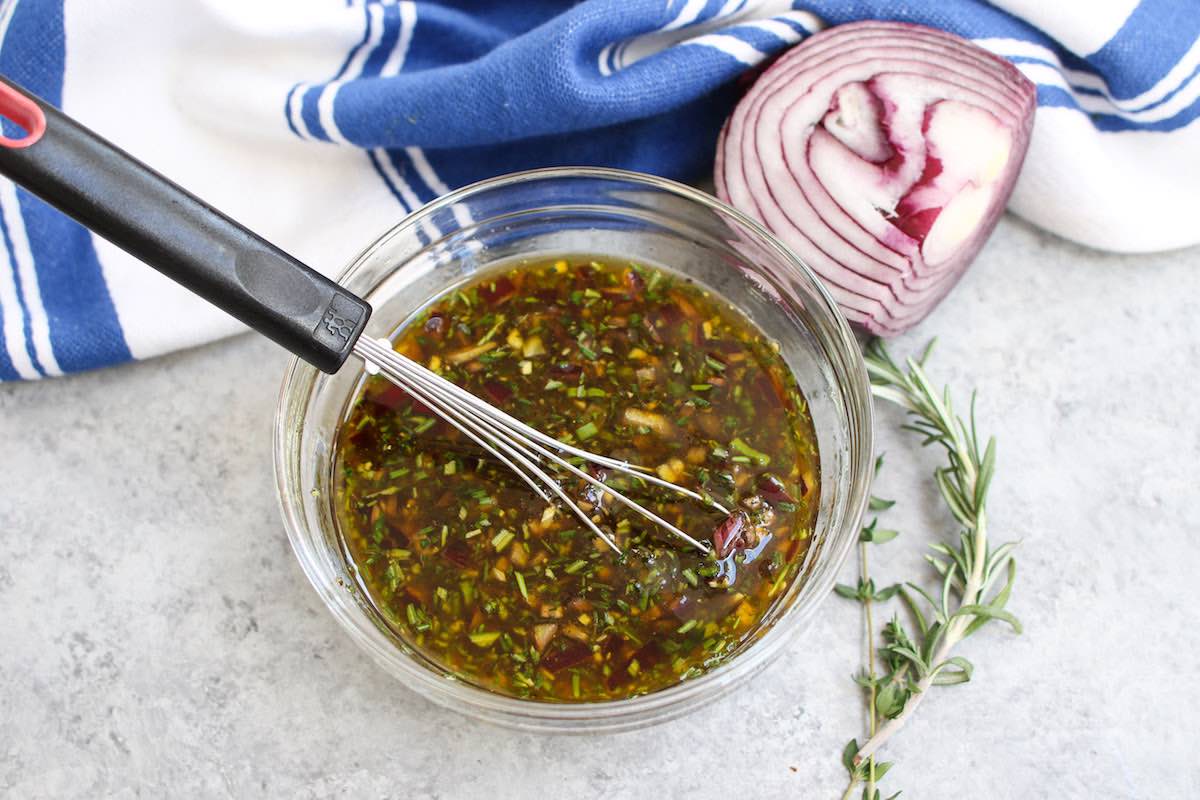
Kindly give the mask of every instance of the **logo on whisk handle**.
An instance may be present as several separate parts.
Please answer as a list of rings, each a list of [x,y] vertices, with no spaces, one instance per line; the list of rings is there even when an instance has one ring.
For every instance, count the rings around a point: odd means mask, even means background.
[[[322,323],[327,331],[334,336],[344,341],[348,340],[354,329],[354,324],[357,320],[353,322],[338,314],[333,309],[327,309]]]
[[[339,350],[345,349],[362,323],[365,316],[363,307],[349,298],[341,295],[335,295],[325,309],[314,331],[314,338],[327,347]]]

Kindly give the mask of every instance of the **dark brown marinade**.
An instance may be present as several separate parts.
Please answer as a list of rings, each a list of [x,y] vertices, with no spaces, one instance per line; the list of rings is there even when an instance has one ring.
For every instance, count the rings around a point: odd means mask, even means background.
[[[715,667],[750,636],[799,568],[817,515],[817,450],[807,404],[775,346],[729,304],[685,279],[655,268],[572,257],[520,265],[439,298],[395,335],[395,349],[556,438],[654,469],[667,480],[706,492],[735,513],[727,517],[714,509],[619,474],[597,476],[714,547],[706,556],[579,481],[563,483],[624,550],[618,557],[565,509],[541,501],[525,484],[400,389],[378,378],[368,379],[340,431],[336,451],[336,513],[346,544],[372,602],[402,638],[460,678],[503,694],[549,701],[595,701],[629,697],[665,688]]]

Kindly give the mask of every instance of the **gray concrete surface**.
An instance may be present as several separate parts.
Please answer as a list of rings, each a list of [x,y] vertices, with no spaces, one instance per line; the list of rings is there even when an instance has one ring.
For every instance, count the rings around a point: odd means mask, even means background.
[[[0,797],[199,797],[608,798],[837,798],[845,780],[837,754],[863,726],[859,696],[849,678],[862,658],[858,609],[831,597],[820,620],[754,685],[685,719],[641,732],[602,737],[552,738],[488,727],[426,703],[380,671],[338,629],[300,573],[277,516],[268,432],[285,357],[265,341],[244,337],[150,362],[49,382],[0,388]],[[1020,539],[1019,576],[1011,606],[1027,626],[1023,636],[989,628],[962,647],[978,668],[971,684],[936,691],[886,754],[898,763],[884,784],[910,798],[1155,798],[1200,796],[1200,770],[1192,749],[1200,728],[1200,609],[1194,589],[1200,566],[1196,376],[1200,355],[1200,250],[1123,258],[1086,251],[1006,218],[986,252],[945,304],[895,349],[909,353],[934,335],[941,341],[931,369],[959,390],[980,389],[980,423],[999,437],[1000,463],[991,507],[994,537]],[[923,546],[950,530],[927,481],[934,460],[897,431],[897,415],[881,415],[881,447],[890,457],[878,491],[901,501],[887,521],[904,535],[878,552],[880,581],[918,571]]]

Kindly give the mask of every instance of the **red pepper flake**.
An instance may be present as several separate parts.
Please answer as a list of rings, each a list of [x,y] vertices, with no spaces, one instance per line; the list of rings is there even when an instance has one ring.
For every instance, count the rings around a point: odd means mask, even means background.
[[[803,545],[802,540],[794,539],[788,543],[784,561],[792,562],[797,556]]]
[[[404,592],[421,606],[423,611],[428,608],[432,593],[428,587],[416,584],[410,583],[404,586]]]
[[[433,414],[432,410],[422,403],[415,400],[407,391],[396,385],[389,382],[369,399],[374,403],[388,411],[399,411],[411,407],[414,413],[428,416]]]
[[[605,638],[601,644],[601,651],[602,655],[607,656],[617,653],[625,642],[624,638],[620,634],[612,633]]]
[[[409,406],[413,401],[411,395],[402,388],[396,385],[389,383],[383,390],[377,393],[373,399],[377,403],[391,410],[398,410]]]
[[[460,539],[456,539],[447,543],[441,552],[442,556],[453,565],[461,569],[469,568],[472,562],[472,552],[471,548],[466,541]]]
[[[776,404],[781,396],[771,378],[765,373],[761,373],[752,382],[749,388],[752,397],[755,404],[761,407],[770,407]]]
[[[591,657],[591,648],[576,640],[561,637],[552,641],[538,664],[553,673],[581,663]]]
[[[668,327],[674,328],[685,320],[685,315],[683,310],[676,304],[664,303],[657,308],[656,321],[661,320]]]
[[[616,689],[632,680],[633,676],[629,670],[633,662],[637,662],[639,672],[651,668],[665,660],[666,655],[657,642],[651,641],[644,645],[636,651],[622,664],[614,668],[606,680],[606,686],[610,691]]]
[[[479,297],[492,306],[500,305],[512,298],[516,292],[515,284],[505,275],[493,281],[482,285],[479,290]]]
[[[513,397],[513,390],[508,386],[498,381],[492,380],[484,384],[484,391],[494,404],[504,406]]]
[[[379,447],[379,436],[375,425],[368,425],[351,434],[348,438],[350,445],[362,452],[373,452]]]
[[[632,660],[636,660],[643,669],[650,668],[662,662],[666,659],[666,654],[657,641],[651,640],[645,644],[635,652]]]

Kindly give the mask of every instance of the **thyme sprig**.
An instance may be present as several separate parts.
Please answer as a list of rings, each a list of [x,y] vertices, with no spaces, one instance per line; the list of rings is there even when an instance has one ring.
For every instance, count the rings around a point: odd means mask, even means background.
[[[1013,541],[993,548],[989,545],[986,507],[987,495],[995,470],[996,450],[994,437],[981,448],[975,418],[974,393],[966,421],[955,413],[948,388],[937,392],[924,370],[934,342],[916,359],[909,358],[901,368],[879,339],[870,341],[864,353],[874,396],[895,403],[908,411],[909,421],[903,428],[922,436],[922,446],[938,445],[946,455],[947,463],[934,471],[934,480],[952,516],[961,527],[955,543],[935,543],[925,558],[941,579],[933,592],[912,581],[877,589],[868,569],[868,545],[890,541],[897,532],[878,528],[878,517],[862,529],[860,540],[860,574],[858,586],[838,585],[836,593],[863,603],[868,655],[866,669],[855,678],[867,694],[868,740],[861,746],[852,738],[842,753],[849,778],[842,800],[847,800],[858,785],[863,784],[862,800],[880,800],[877,784],[893,763],[876,761],[876,753],[912,716],[933,686],[968,682],[975,669],[970,661],[951,652],[961,641],[995,619],[1007,623],[1019,634],[1021,625],[1006,608],[1016,575]],[[873,622],[875,604],[886,602],[899,596],[910,620],[907,624],[895,613],[878,634],[879,648]],[[872,497],[871,511],[882,512],[894,503]]]

